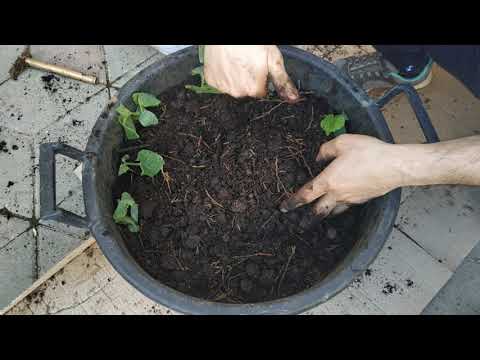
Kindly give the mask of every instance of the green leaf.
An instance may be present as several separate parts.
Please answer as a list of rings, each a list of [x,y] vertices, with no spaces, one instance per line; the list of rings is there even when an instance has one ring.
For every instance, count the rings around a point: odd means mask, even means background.
[[[343,129],[345,130],[345,122],[348,120],[346,115],[344,114],[336,115],[332,114],[328,114],[330,115],[327,115],[322,119],[320,124],[326,135],[328,136],[333,133],[334,133]]]
[[[130,167],[126,164],[121,164],[119,168],[118,175],[120,176],[128,172],[129,170],[130,172]]]
[[[133,222],[128,225],[128,227],[129,231],[133,233],[138,233],[139,231],[139,227],[137,223]]]
[[[128,140],[135,140],[140,138],[140,137],[137,132],[136,129],[134,122],[131,115],[130,117],[130,115],[126,117],[123,115],[119,115],[118,120],[119,124],[123,127],[125,135]]]
[[[132,95],[132,99],[136,105],[137,104],[140,108],[156,107],[160,105],[161,101],[156,98],[156,97],[152,95],[147,93],[139,92],[140,93],[135,93]]]
[[[118,224],[128,225],[128,229],[132,232],[139,232],[138,219],[138,206],[133,199],[129,193],[123,192],[121,197],[114,212],[113,217],[114,221]],[[130,209],[130,216],[128,216],[128,211]]]
[[[156,115],[148,110],[144,110],[140,113],[139,117],[139,121],[142,125],[142,126],[146,127],[159,124],[158,123],[158,119]]]
[[[152,151],[146,149],[139,151],[137,157],[137,161],[139,161],[142,172],[141,175],[153,177],[157,175],[161,170],[162,172],[165,162],[162,156]]]
[[[193,69],[191,73],[193,76],[198,75],[201,77],[201,81],[202,87],[205,83],[204,76],[203,66],[199,66],[199,67]]]
[[[205,84],[206,85],[200,86],[190,85],[186,85],[185,88],[189,90],[193,91],[198,94],[220,94],[222,93],[218,90],[210,86]]]
[[[122,117],[130,117],[133,113],[127,108],[122,104],[121,104],[116,108],[116,112]]]
[[[204,55],[205,45],[199,45],[198,48],[199,61],[202,65],[204,62]]]

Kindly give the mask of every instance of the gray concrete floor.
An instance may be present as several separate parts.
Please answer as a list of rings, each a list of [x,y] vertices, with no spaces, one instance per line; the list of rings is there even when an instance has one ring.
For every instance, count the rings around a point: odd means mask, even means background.
[[[480,315],[480,244],[477,244],[456,270],[453,275],[447,283],[430,303],[423,311],[423,315],[449,315],[453,314],[464,315]]]

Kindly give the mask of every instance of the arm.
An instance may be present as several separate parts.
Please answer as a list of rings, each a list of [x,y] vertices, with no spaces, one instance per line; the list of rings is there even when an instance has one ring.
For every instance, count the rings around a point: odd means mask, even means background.
[[[480,186],[480,136],[474,136],[432,144],[388,144],[370,136],[346,134],[340,136],[333,140],[322,145],[317,156],[317,161],[333,161],[315,178],[304,186],[289,199],[282,203],[281,210],[286,212],[319,199],[314,206],[314,212],[323,217],[337,213],[349,205],[363,203],[372,198],[380,196],[398,187],[444,184],[473,185]]]

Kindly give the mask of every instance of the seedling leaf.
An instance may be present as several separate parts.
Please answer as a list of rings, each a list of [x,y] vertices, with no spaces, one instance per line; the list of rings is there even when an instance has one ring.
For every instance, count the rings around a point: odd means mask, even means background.
[[[186,85],[185,88],[189,90],[193,91],[198,94],[221,94],[221,92],[213,87],[207,84],[204,77],[204,69],[203,65],[198,67],[194,68],[191,73],[194,77],[196,75],[200,76],[201,80],[201,86],[191,85]]]
[[[143,149],[145,150],[138,151],[137,159],[140,163],[140,167],[142,171],[141,175],[153,177],[157,175],[161,170],[162,172],[165,162],[162,156],[152,151]]]
[[[133,113],[127,108],[122,104],[121,104],[116,108],[116,112],[121,116],[119,117],[130,117]]]
[[[326,135],[328,136],[342,130],[342,128],[345,133],[345,122],[348,120],[346,115],[344,114],[334,115],[335,114],[331,114],[327,115],[322,119],[320,124]]]
[[[119,168],[119,170],[118,175],[120,176],[128,172],[129,170],[130,172],[130,167],[126,164],[121,164]]]
[[[136,129],[132,116],[128,115],[129,116],[121,115],[118,118],[118,120],[119,124],[123,127],[125,135],[128,140],[132,140],[139,139],[140,137],[137,132]]]
[[[144,110],[140,113],[139,117],[139,121],[143,127],[147,127],[151,126],[159,124],[158,123],[158,119],[156,115],[148,110]]]
[[[119,224],[127,225],[130,232],[139,232],[138,219],[138,206],[133,199],[129,193],[123,192],[121,197],[114,212],[113,217],[114,221]],[[128,211],[130,209],[130,216],[128,216]]]
[[[198,94],[220,94],[222,93],[218,90],[208,85],[199,86],[193,85],[185,85],[186,89],[193,91]]]
[[[193,69],[191,73],[193,76],[198,75],[201,77],[201,84],[204,85],[205,83],[204,77],[203,66],[199,66],[199,67]]]
[[[135,93],[132,95],[132,99],[136,105],[138,105],[141,109],[146,108],[159,106],[162,102],[154,96],[150,94],[142,92],[138,92],[140,93]]]
[[[199,61],[202,65],[204,62],[204,53],[205,45],[199,45],[198,48]]]

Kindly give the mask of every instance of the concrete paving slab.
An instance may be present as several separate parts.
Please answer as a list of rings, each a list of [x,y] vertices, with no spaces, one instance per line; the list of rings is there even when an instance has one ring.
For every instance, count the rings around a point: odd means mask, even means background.
[[[457,269],[452,277],[425,309],[423,314],[428,315],[450,315],[454,314],[471,315],[480,315],[480,245],[478,243]]]
[[[147,45],[104,45],[106,59],[108,66],[108,71],[110,82],[114,82],[123,75],[151,57],[159,53],[158,51]]]
[[[457,268],[472,249],[480,241],[480,189],[475,187],[449,186],[433,186],[431,187],[420,187],[415,191],[415,195],[410,197],[403,203],[396,221],[396,226],[411,237],[427,252],[438,261],[444,264],[453,271]]]
[[[102,48],[102,45],[64,45],[60,46],[56,45],[32,45],[31,48],[32,57],[41,61],[61,66],[73,70],[78,71],[86,75],[92,75],[96,76],[99,82],[105,84],[106,82],[106,68],[105,55]]]
[[[349,286],[346,290],[327,302],[307,312],[309,314],[419,314],[451,276],[452,272],[445,266],[437,262],[429,255],[408,238],[398,231],[394,229],[381,252],[365,274]]]
[[[62,260],[68,253],[78,247],[87,237],[74,236],[68,235],[53,228],[42,226],[37,227],[38,237],[38,276],[42,275],[58,262]]]
[[[0,308],[7,306],[10,302],[13,299],[32,284],[37,277],[35,267],[36,260],[35,253],[36,242],[34,237],[32,231],[27,231],[7,245],[0,248]]]
[[[160,53],[158,53],[153,56],[142,62],[126,73],[125,73],[111,84],[113,86],[118,89],[125,85],[125,84],[137,74],[141,71],[157,61],[165,57],[165,55]]]
[[[89,102],[78,107],[65,116],[60,120],[50,125],[46,128],[38,133],[34,142],[34,149],[36,157],[35,162],[38,167],[39,153],[39,147],[41,143],[58,142],[67,144],[80,150],[84,150],[89,138],[91,131],[102,111],[109,101],[108,91],[105,89],[99,93],[92,97]],[[57,203],[60,203],[69,197],[73,196],[76,191],[81,188],[81,182],[73,172],[81,163],[60,155],[58,155],[56,165]],[[36,170],[36,208],[38,214],[39,212],[39,193],[40,185],[39,172]]]
[[[9,80],[0,86],[0,126],[8,128],[29,135],[35,134],[49,125],[57,121],[67,113],[89,100],[91,96],[99,92],[105,86],[88,84],[73,80],[59,77],[45,78],[49,74],[36,70],[28,69],[19,77],[17,81]]]
[[[4,207],[13,213],[28,217],[33,216],[33,168],[34,164],[33,155],[32,141],[30,137],[4,127],[0,125],[0,209]]]
[[[9,70],[19,55],[21,54],[25,47],[25,45],[2,45],[0,49],[0,84],[9,78]]]
[[[13,217],[10,217],[6,215],[0,215],[0,249],[6,246],[11,242],[15,240],[18,236],[30,227],[30,222]]]

